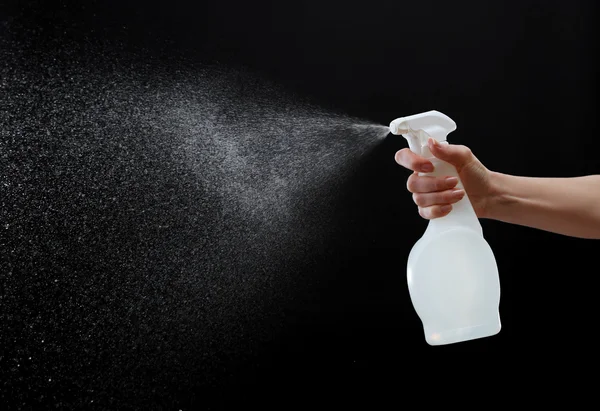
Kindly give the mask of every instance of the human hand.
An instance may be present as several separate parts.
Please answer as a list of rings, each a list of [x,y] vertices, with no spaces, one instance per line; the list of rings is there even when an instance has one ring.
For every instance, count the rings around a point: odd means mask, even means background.
[[[446,216],[452,209],[452,205],[462,199],[466,192],[477,216],[484,219],[492,194],[491,177],[492,173],[477,159],[468,147],[460,145],[441,144],[430,137],[428,145],[433,156],[452,165],[456,168],[464,190],[457,188],[458,178],[450,176],[419,176],[419,173],[433,173],[433,163],[427,159],[416,154],[407,148],[398,151],[395,156],[395,161],[407,169],[414,171],[407,180],[407,190],[413,194],[413,200],[418,207],[420,216],[426,219],[432,219]]]

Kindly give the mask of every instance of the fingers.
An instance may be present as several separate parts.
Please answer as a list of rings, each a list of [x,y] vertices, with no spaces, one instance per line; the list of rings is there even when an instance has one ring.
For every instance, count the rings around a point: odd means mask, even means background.
[[[465,166],[475,159],[471,149],[463,145],[442,144],[433,138],[429,138],[428,145],[431,152],[434,156],[453,165],[459,169]],[[433,165],[429,160],[414,153],[408,148],[404,148],[396,153],[395,160],[398,164],[412,171],[428,173],[433,171]]]
[[[464,190],[460,189],[454,189],[450,190],[446,190],[441,192],[425,193],[413,193],[413,201],[420,207],[429,207],[434,205],[438,205],[451,204],[455,203],[463,198],[465,194]]]
[[[458,183],[458,179],[455,177],[442,177],[424,176],[420,176],[414,172],[407,180],[407,188],[410,193],[424,193],[437,192],[454,188]]]
[[[437,205],[429,207],[424,207],[426,208],[419,207],[419,215],[423,218],[429,220],[446,216],[452,209],[452,205],[448,204],[443,205]]]
[[[459,180],[455,177],[418,176],[418,172],[429,173],[433,171],[433,164],[427,159],[416,154],[406,147],[396,153],[395,160],[398,164],[415,172],[407,179],[407,190],[413,194],[413,201],[417,204],[420,216],[425,219],[433,219],[445,216],[452,210],[454,204],[464,198],[465,194],[464,190],[455,188]],[[470,149],[466,146],[441,144],[430,138],[428,142],[431,153],[436,157],[453,165],[459,169],[465,166],[475,159]]]
[[[455,177],[444,177],[420,176],[414,172],[409,178],[407,184],[407,188],[413,195],[413,200],[419,208],[419,214],[422,218],[431,219],[442,217],[448,214],[452,209],[452,205],[464,198],[465,194],[464,190],[455,188],[459,180]]]
[[[420,172],[428,173],[433,171],[434,167],[432,163],[428,160],[418,155],[413,152],[408,148],[404,148],[396,153],[395,157],[395,161],[400,165],[410,170]]]
[[[466,165],[474,159],[472,151],[467,147],[463,145],[440,144],[437,140],[429,137],[428,144],[429,148],[432,154],[436,157],[451,164],[460,169]]]

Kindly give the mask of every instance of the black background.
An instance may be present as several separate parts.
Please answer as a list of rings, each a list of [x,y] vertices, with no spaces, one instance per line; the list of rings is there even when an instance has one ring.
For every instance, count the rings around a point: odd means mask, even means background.
[[[193,341],[205,339],[209,325],[203,322],[179,341],[139,356],[118,346],[120,338],[105,337],[68,356],[71,329],[53,315],[56,306],[34,302],[49,299],[47,286],[16,288],[14,284],[30,284],[26,278],[44,278],[56,256],[37,253],[34,244],[4,237],[2,283],[3,315],[0,327],[1,400],[18,409],[41,403],[49,407],[117,409],[218,409],[229,400],[284,409],[300,401],[353,405],[359,397],[388,399],[396,406],[407,398],[435,402],[435,393],[456,380],[464,383],[452,398],[471,401],[476,380],[508,394],[522,390],[530,395],[536,382],[544,399],[563,392],[585,396],[585,379],[578,369],[593,372],[597,359],[597,294],[592,284],[598,271],[596,241],[576,239],[492,221],[482,221],[485,235],[496,255],[501,277],[501,333],[494,337],[451,346],[428,347],[404,284],[407,252],[426,227],[404,187],[409,173],[393,163],[393,154],[407,144],[389,136],[357,172],[338,222],[347,237],[319,264],[309,282],[271,308],[271,315],[251,320],[263,336],[252,344],[232,343],[207,359]],[[19,48],[21,62],[51,53],[68,44],[75,59],[85,60],[86,53],[150,54],[165,66],[182,58],[189,62],[250,70],[327,107],[385,125],[397,117],[434,109],[451,116],[459,126],[449,141],[469,146],[488,168],[510,174],[547,177],[574,176],[599,172],[596,111],[596,7],[593,1],[392,1],[156,2],[116,1],[2,3],[3,75],[25,67],[10,60]],[[51,352],[42,352],[26,329],[31,320],[46,322],[46,334],[56,342]],[[7,195],[2,201],[7,224],[17,207]],[[17,366],[31,351],[41,355],[36,366]],[[2,95],[3,111],[19,95]],[[3,134],[3,150],[18,137]],[[27,234],[36,241],[37,233],[31,226]],[[418,389],[429,390],[428,394],[414,395]],[[47,384],[47,376],[55,376],[55,383]],[[19,259],[8,252],[17,248]],[[102,270],[118,271],[109,265]]]

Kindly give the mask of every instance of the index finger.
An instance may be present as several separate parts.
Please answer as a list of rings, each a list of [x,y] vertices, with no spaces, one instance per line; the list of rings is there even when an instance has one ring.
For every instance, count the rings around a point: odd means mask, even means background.
[[[423,172],[428,173],[433,171],[434,167],[430,161],[425,158],[418,155],[413,152],[408,148],[404,148],[395,154],[395,161],[400,165],[410,170],[417,172]]]

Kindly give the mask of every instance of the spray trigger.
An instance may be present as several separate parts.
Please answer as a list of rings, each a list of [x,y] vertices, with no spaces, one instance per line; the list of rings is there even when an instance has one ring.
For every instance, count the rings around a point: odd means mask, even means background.
[[[428,140],[430,137],[439,142],[446,142],[447,135],[456,129],[456,123],[446,115],[437,111],[433,110],[428,112],[405,117],[397,118],[390,123],[390,133],[397,135],[402,135],[408,142],[410,149],[415,153],[422,156],[431,156],[428,147]]]

